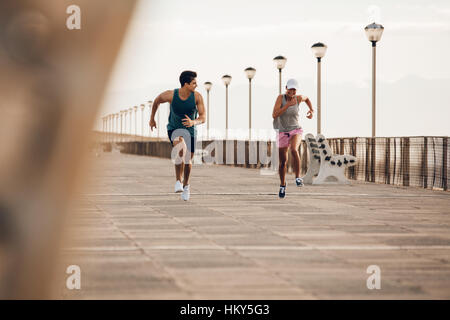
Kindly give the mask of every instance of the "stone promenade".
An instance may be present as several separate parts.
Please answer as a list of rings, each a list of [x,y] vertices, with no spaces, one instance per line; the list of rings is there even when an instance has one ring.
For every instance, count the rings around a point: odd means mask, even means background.
[[[191,201],[185,202],[174,191],[173,165],[166,159],[114,153],[101,153],[88,174],[88,185],[75,205],[66,234],[73,235],[61,254],[60,278],[64,280],[67,265],[78,265],[81,269],[81,290],[67,290],[63,281],[54,298],[71,299],[377,299],[450,299],[450,194],[446,192],[354,182],[347,186],[307,186],[298,189],[289,175],[286,199],[278,199],[278,175],[261,175],[258,169],[200,165],[194,166],[191,181]],[[381,289],[368,290],[366,283],[369,275],[366,271],[373,264],[381,269]]]

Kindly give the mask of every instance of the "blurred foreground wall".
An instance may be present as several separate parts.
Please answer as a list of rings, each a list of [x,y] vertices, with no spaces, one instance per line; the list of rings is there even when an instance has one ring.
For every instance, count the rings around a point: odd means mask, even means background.
[[[0,298],[49,298],[53,263],[58,247],[64,215],[71,196],[81,180],[83,169],[83,155],[106,84],[135,4],[135,0],[28,0],[1,0],[0,5],[0,230]],[[73,9],[67,13],[68,7],[74,4],[80,8],[81,29],[69,29],[66,24],[68,17],[72,27],[76,22]]]

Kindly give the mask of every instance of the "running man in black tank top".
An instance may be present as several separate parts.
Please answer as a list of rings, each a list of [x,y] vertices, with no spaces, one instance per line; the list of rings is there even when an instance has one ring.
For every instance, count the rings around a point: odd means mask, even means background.
[[[179,150],[179,157],[175,162],[175,173],[176,177],[175,192],[182,192],[181,198],[186,201],[189,200],[190,194],[189,178],[192,166],[192,159],[195,151],[196,133],[195,126],[204,123],[206,118],[205,108],[201,94],[195,91],[197,84],[196,80],[197,74],[192,71],[183,71],[179,77],[181,88],[177,89],[164,91],[154,101],[152,109],[151,118],[149,123],[151,131],[156,128],[155,115],[160,104],[170,102],[170,110],[169,121],[167,127],[169,138],[173,147]],[[180,183],[183,178],[183,184]]]

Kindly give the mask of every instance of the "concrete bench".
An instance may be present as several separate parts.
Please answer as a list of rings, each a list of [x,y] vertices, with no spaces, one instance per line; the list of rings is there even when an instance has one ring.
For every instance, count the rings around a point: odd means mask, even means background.
[[[310,133],[305,136],[305,140],[307,145],[309,157],[309,163],[307,171],[305,175],[301,178],[305,184],[312,184],[315,177],[319,174],[321,161],[319,145],[318,144],[315,137]]]
[[[343,155],[333,154],[331,149],[325,137],[320,133],[316,138],[320,156],[320,169],[317,177],[313,180],[313,184],[350,184],[350,182],[345,176],[345,168],[355,165],[357,160],[356,156],[348,155]]]

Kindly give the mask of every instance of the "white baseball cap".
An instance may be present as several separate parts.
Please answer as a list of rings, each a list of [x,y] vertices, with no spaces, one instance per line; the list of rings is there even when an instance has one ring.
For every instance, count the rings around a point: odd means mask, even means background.
[[[293,79],[289,79],[287,82],[286,87],[288,89],[294,89],[298,90],[299,89],[299,85],[297,81],[298,80]]]

